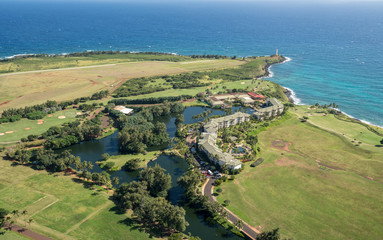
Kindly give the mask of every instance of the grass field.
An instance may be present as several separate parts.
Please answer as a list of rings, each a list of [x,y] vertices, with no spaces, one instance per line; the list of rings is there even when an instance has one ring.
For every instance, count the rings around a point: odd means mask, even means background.
[[[61,56],[57,55],[54,57],[39,57],[17,58],[11,59],[7,61],[0,61],[0,73],[17,72],[38,70],[42,70],[63,68],[78,67],[98,65],[119,63],[123,62],[146,61],[170,61],[174,62],[185,61],[192,61],[191,57],[184,56],[161,54],[154,55],[154,54],[135,53],[133,54],[90,54],[87,56]]]
[[[0,74],[0,111],[5,109],[20,107],[42,103],[48,100],[55,100],[59,101],[68,100],[72,100],[76,98],[89,96],[98,91],[103,90],[112,90],[117,86],[127,80],[132,78],[181,73],[198,70],[201,71],[226,68],[235,67],[245,63],[244,61],[234,60],[199,60],[201,61],[179,62],[151,61],[133,62],[104,65],[75,68],[52,70],[39,71],[26,73],[20,73]]]
[[[7,231],[4,236],[3,234],[1,237],[2,240],[30,240],[30,238],[23,236],[17,233],[11,231]]]
[[[112,156],[106,161],[101,163],[112,162],[116,163],[115,164],[114,167],[115,169],[120,170],[121,168],[128,160],[137,158],[142,160],[140,163],[140,167],[146,167],[147,163],[151,160],[157,158],[161,153],[161,151],[150,151],[146,153],[148,154],[136,154],[118,155]]]
[[[66,122],[74,121],[76,117],[77,110],[69,109],[70,110],[59,111],[52,114],[53,116],[49,117],[49,115],[44,118],[44,124],[36,124],[39,122],[36,120],[31,120],[23,118],[19,121],[11,123],[6,123],[0,124],[0,133],[4,133],[4,135],[0,135],[0,144],[8,142],[19,141],[20,139],[32,134],[37,135],[41,134],[48,130],[50,127],[60,125]],[[65,119],[59,119],[58,116],[65,116]],[[12,131],[14,133],[5,133]]]
[[[131,96],[126,99],[137,99],[153,97],[179,96],[182,95],[194,95],[200,92],[205,92],[206,89],[210,89],[214,95],[221,91],[225,91],[225,89],[234,89],[232,88],[241,89],[247,91],[254,91],[265,90],[271,92],[276,92],[279,87],[274,83],[269,81],[263,80],[257,80],[251,81],[253,80],[230,81],[214,80],[212,84],[208,86],[191,88],[189,89],[169,89],[162,91],[152,93],[148,94],[144,94],[137,96]],[[287,97],[285,100],[287,101]]]
[[[309,117],[309,122],[310,122],[320,127],[337,133],[345,136],[349,138],[351,143],[352,139],[356,143],[361,142],[365,144],[372,145],[379,145],[380,140],[382,140],[383,136],[380,136],[368,130],[365,126],[353,123],[352,122],[340,121],[333,116],[335,115],[325,115],[321,113],[317,113],[315,109],[311,109],[307,106],[297,106],[297,111],[294,112],[300,117],[305,116]],[[379,132],[383,134],[383,130],[382,128],[371,126]]]
[[[265,162],[255,168],[246,166],[245,171],[238,175],[234,182],[229,182],[222,185],[223,192],[218,196],[219,202],[228,199],[232,202],[228,208],[252,225],[262,230],[268,230],[279,227],[283,236],[298,239],[380,239],[383,234],[383,174],[383,148],[363,146],[358,147],[351,144],[346,137],[321,129],[308,123],[302,123],[294,117],[259,134],[259,140]],[[332,129],[340,131],[335,123]],[[317,161],[328,166],[319,166]],[[348,127],[358,127],[358,123]],[[374,177],[375,181],[365,178]]]
[[[97,239],[149,239],[148,235],[136,229],[135,225],[127,225],[120,222],[121,220],[125,220],[129,222],[129,214],[120,214],[109,210],[115,205],[109,199],[109,195],[101,188],[90,188],[80,183],[75,183],[72,177],[59,174],[49,174],[43,171],[37,171],[28,167],[20,166],[12,166],[10,161],[0,160],[0,205],[8,210],[18,209],[20,211],[27,210],[28,212],[26,219],[32,218],[36,221],[29,226],[26,226],[30,229],[55,239],[94,239],[97,232]],[[24,216],[17,217],[17,223],[22,226],[24,225]],[[24,239],[17,236],[7,235],[8,239]],[[112,235],[110,231],[114,231]]]

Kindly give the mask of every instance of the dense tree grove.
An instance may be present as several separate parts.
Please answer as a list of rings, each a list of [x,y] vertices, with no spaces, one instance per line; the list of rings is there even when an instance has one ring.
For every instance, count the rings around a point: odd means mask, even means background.
[[[69,123],[64,124],[63,127],[57,127],[57,126],[49,128],[46,132],[42,134],[42,137],[47,140],[44,145],[47,148],[54,149],[58,149],[66,147],[77,143],[83,141],[88,141],[96,138],[102,135],[102,130],[100,124],[95,120],[87,120],[81,124],[79,121],[76,121]]]
[[[162,168],[157,164],[153,167],[149,167],[142,170],[139,174],[139,180],[143,182],[146,182],[147,189],[151,196],[154,197],[166,197],[169,190],[170,190],[171,186],[171,178],[170,174],[166,174],[164,169]]]
[[[55,101],[48,101],[45,103],[31,106],[27,106],[22,108],[12,108],[4,110],[1,115],[0,122],[1,123],[18,121],[22,118],[26,118],[34,120],[42,118],[46,116],[47,114],[62,110],[64,107],[60,104],[59,104]]]
[[[152,104],[163,103],[167,101],[172,102],[179,101],[185,99],[189,99],[193,97],[194,96],[188,95],[180,95],[182,96],[177,96],[159,97],[155,98],[153,97],[149,98],[135,99],[114,99],[108,102],[110,104],[120,105],[137,104]]]
[[[91,96],[91,100],[99,100],[105,97],[109,94],[109,91],[107,90],[102,90],[102,91],[95,93]]]
[[[182,113],[184,110],[182,103],[176,102],[172,103],[166,102],[162,105],[144,108],[134,116],[126,116],[116,111],[111,107],[108,109],[110,116],[117,118],[117,122],[119,129],[123,129],[119,133],[119,148],[122,153],[143,153],[148,147],[155,146],[159,146],[169,143],[169,138],[167,132],[166,125],[161,122],[152,123],[155,117],[168,116],[173,113]]]
[[[17,149],[8,149],[6,153],[7,157],[11,159],[17,160],[19,162],[23,164],[28,163],[32,163],[35,168],[40,170],[45,169],[52,172],[60,172],[65,170],[72,166],[78,170],[89,169],[93,168],[92,162],[81,161],[80,158],[73,155],[67,150],[60,153],[56,153],[52,150],[48,149],[49,150],[43,149],[37,149],[33,157],[31,150],[27,150],[21,149],[23,150]]]
[[[115,192],[113,196],[117,206],[122,210],[132,209],[138,220],[147,228],[151,230],[155,229],[159,229],[167,234],[170,234],[176,231],[183,232],[188,224],[185,219],[185,211],[182,207],[175,206],[168,202],[164,197],[166,197],[171,185],[171,178],[169,174],[165,174],[165,170],[157,165],[152,168],[148,167],[140,172],[139,181],[135,181],[122,184]]]

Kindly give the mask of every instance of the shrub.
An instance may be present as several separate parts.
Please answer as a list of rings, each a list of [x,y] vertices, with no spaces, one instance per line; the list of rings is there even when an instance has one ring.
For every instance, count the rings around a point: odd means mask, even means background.
[[[26,114],[26,118],[31,119],[29,120],[34,120],[41,119],[47,115],[48,114],[42,111],[33,111],[35,112],[31,112]]]
[[[113,162],[108,162],[102,167],[106,170],[109,171],[114,167],[115,163]]]
[[[109,153],[106,153],[102,154],[102,161],[105,161],[109,159],[110,158],[110,154]]]
[[[228,200],[224,200],[224,205],[226,206],[230,205],[230,202],[232,201]]]

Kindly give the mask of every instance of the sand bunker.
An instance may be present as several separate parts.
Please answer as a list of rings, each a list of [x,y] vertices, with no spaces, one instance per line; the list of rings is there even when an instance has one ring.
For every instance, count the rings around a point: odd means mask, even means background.
[[[6,135],[4,133],[0,133],[0,136]]]
[[[244,83],[246,82],[241,82],[242,85],[246,84]]]
[[[25,130],[30,130],[32,128],[25,128]]]
[[[290,151],[289,148],[291,144],[291,143],[284,142],[280,140],[275,140],[277,141],[273,141],[271,144],[273,147],[287,151]]]
[[[67,117],[63,116],[60,116],[57,118],[61,119],[65,119]]]
[[[49,114],[51,115],[48,115],[48,117],[53,117],[53,114]]]
[[[13,131],[8,131],[4,133],[9,134],[14,133],[14,131]]]
[[[76,115],[82,115],[82,112],[77,112]]]

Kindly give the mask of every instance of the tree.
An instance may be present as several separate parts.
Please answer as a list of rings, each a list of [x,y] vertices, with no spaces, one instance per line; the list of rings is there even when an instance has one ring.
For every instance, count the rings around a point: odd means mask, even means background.
[[[383,144],[383,138],[380,142],[380,144]]]
[[[111,171],[115,164],[115,162],[106,162],[104,166],[103,167],[105,170],[110,171]]]
[[[102,155],[102,160],[105,161],[109,159],[110,157],[109,153],[105,153],[103,154]]]
[[[225,206],[229,206],[231,201],[229,200],[224,200],[224,204]]]
[[[243,228],[243,222],[240,220],[239,220],[235,223],[235,227],[239,229],[239,230]]]
[[[143,197],[149,195],[149,191],[148,193],[147,188],[146,182],[141,182],[133,181],[129,183],[124,183],[119,186],[116,190],[113,196],[113,198],[120,209],[125,211],[129,209],[135,210],[139,205],[142,200]]]
[[[29,218],[27,222],[29,226],[30,225],[31,225],[32,222],[34,222],[34,219],[30,218]]]
[[[6,222],[10,219],[6,216],[10,213],[8,211],[2,208],[0,208],[0,235],[6,234],[5,233],[5,229],[4,229]]]
[[[279,228],[275,228],[277,229],[274,229],[270,231],[262,232],[262,233],[257,235],[256,240],[280,240]]]
[[[140,166],[139,164],[142,160],[138,158],[133,158],[135,159],[130,159],[126,162],[122,168],[124,170],[129,172],[138,170]]]
[[[119,183],[119,178],[117,177],[113,177],[112,181],[113,185],[118,185]]]
[[[146,182],[147,186],[147,188],[151,196],[156,197],[166,197],[168,192],[171,187],[171,178],[170,174],[165,174],[165,169],[161,168],[157,163],[154,167],[148,167],[141,171],[140,172],[139,176],[139,180],[142,181]]]

